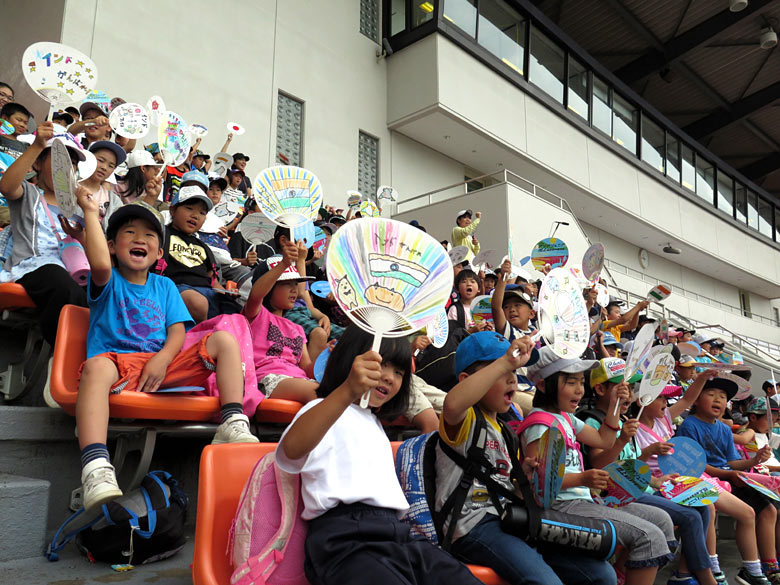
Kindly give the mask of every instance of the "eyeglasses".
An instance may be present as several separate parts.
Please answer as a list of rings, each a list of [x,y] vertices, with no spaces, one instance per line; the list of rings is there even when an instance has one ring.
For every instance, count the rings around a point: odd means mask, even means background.
[[[14,95],[9,93],[1,92],[0,93],[0,99],[4,99],[3,98],[9,101],[13,101],[14,97]]]

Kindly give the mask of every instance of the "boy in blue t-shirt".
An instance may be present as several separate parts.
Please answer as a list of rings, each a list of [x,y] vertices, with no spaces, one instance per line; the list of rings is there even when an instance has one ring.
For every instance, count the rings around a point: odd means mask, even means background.
[[[240,349],[235,337],[224,331],[213,332],[183,351],[186,324],[191,318],[174,284],[167,278],[148,272],[162,255],[162,224],[160,214],[144,202],[135,202],[120,208],[110,216],[105,237],[100,223],[97,203],[83,187],[78,187],[76,195],[85,219],[85,250],[91,269],[87,295],[90,308],[90,323],[87,342],[87,360],[81,367],[76,416],[81,457],[84,507],[89,510],[122,495],[109,459],[106,442],[109,413],[109,394],[124,391],[154,392],[163,387],[203,385],[211,373],[216,371],[219,386],[222,423],[217,430],[213,443],[259,442],[250,432],[247,416],[243,414],[242,401],[244,386]]]

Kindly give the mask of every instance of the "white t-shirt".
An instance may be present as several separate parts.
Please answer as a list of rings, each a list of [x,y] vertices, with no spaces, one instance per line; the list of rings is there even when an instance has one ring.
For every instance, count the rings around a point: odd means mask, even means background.
[[[392,449],[379,421],[371,411],[352,404],[344,412],[328,431],[318,445],[304,457],[294,460],[287,458],[283,449],[276,447],[276,461],[280,469],[289,473],[300,473],[304,506],[303,519],[310,520],[341,504],[361,503],[378,507],[395,509],[401,512],[407,510],[409,506],[396,475]],[[317,399],[306,404],[297,414],[280,441],[280,446],[289,430],[303,414],[323,400]]]
[[[780,445],[780,435],[773,433],[771,435],[771,443],[768,439],[766,434],[760,433],[756,433],[755,440],[757,446],[759,450],[768,445],[770,445],[772,449],[777,449]],[[773,466],[780,466],[780,461],[773,455],[768,460],[764,462],[764,465]]]

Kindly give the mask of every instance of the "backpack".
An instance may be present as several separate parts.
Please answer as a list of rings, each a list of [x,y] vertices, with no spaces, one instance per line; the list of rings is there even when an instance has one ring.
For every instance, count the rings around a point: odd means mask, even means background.
[[[400,519],[410,525],[412,533],[423,537],[433,544],[438,546],[439,542],[437,530],[431,511],[435,505],[435,490],[436,472],[435,468],[436,454],[436,446],[439,441],[439,433],[435,431],[427,434],[416,436],[405,441],[399,446],[395,460],[396,472],[410,508],[402,515]]]
[[[448,337],[443,347],[437,348],[431,344],[423,350],[415,362],[416,366],[415,374],[421,378],[428,384],[446,392],[456,385],[458,381],[455,375],[455,353],[460,342],[468,336],[468,332],[454,320],[449,320],[449,332]]]
[[[243,490],[231,528],[227,554],[231,557],[234,572],[231,577],[231,585],[308,585],[304,572],[304,543],[306,535],[306,523],[301,517],[302,508],[299,475],[283,472],[275,463],[275,453],[269,453],[257,462]]]
[[[100,514],[85,524],[61,536],[68,525],[85,512],[83,507],[66,520],[57,531],[45,554],[50,561],[57,561],[59,557],[57,553],[75,538],[80,549],[96,560],[114,564],[144,564],[164,559],[176,554],[185,545],[184,527],[187,509],[187,496],[170,474],[163,471],[151,471],[143,478],[140,487],[102,506]]]

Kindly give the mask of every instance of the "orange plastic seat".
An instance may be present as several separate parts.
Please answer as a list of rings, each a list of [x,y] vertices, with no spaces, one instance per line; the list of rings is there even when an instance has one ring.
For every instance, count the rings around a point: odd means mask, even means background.
[[[78,376],[79,368],[86,358],[86,344],[89,321],[89,309],[66,304],[60,316],[52,366],[50,387],[52,396],[68,414],[74,415],[78,390]],[[159,395],[131,391],[109,395],[110,417],[115,418],[188,421],[210,421],[219,413],[219,401],[218,397],[183,395],[185,396]],[[289,423],[301,407],[301,403],[285,400],[267,399],[262,401],[258,410],[258,422]]]
[[[210,445],[202,451],[200,464],[198,498],[194,555],[192,567],[193,585],[229,585],[232,572],[231,560],[226,552],[231,525],[243,487],[257,461],[277,447],[275,443]],[[489,568],[469,565],[471,572],[486,585],[508,585]],[[392,449],[395,455],[400,444],[395,442]]]
[[[36,306],[23,287],[16,283],[4,283],[0,285],[0,309],[8,309],[35,308]]]

